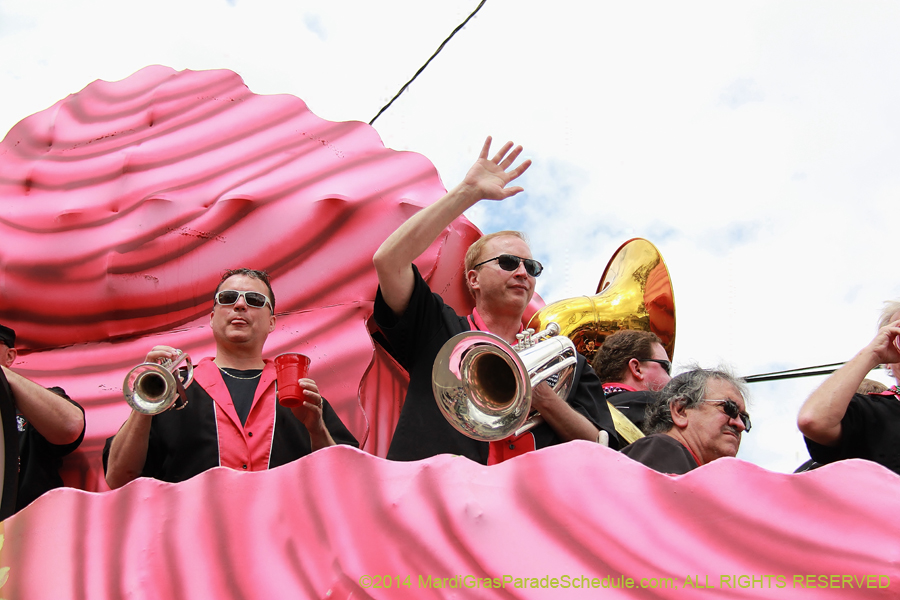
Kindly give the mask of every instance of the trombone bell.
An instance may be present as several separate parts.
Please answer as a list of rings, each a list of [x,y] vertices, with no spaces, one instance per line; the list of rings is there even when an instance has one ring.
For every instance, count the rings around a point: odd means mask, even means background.
[[[167,360],[162,363],[143,363],[130,370],[123,383],[123,393],[128,404],[137,412],[149,415],[159,414],[173,407],[178,411],[186,406],[187,401],[184,397],[184,389],[192,382],[192,365],[190,357],[183,351],[173,360]]]
[[[441,411],[453,427],[470,438],[488,442],[502,440],[520,431],[529,418],[533,387],[542,381],[555,378],[547,383],[565,400],[573,384],[576,361],[574,344],[566,338],[555,337],[535,343],[512,346],[493,334],[479,331],[470,331],[456,335],[444,344],[434,363],[432,383],[435,398]],[[535,336],[547,335],[546,331]]]

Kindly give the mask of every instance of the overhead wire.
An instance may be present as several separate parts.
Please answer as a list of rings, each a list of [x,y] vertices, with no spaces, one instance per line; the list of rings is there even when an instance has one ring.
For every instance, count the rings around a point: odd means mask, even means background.
[[[753,375],[742,378],[748,383],[752,383],[804,377],[810,376],[831,374],[846,363],[832,363],[828,364],[808,367]]]
[[[427,67],[430,63],[443,49],[453,36],[463,28],[475,15],[483,6],[487,0],[481,0],[475,10],[461,23],[454,29],[451,33],[440,45],[427,61],[419,68],[411,79],[405,83],[389,102],[379,110],[377,114],[369,121],[369,125],[372,125],[378,117],[388,109],[394,102]]]

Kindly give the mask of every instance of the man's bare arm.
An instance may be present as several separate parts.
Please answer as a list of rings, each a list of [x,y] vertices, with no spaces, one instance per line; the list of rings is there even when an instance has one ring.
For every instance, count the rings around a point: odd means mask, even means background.
[[[1,367],[9,383],[16,406],[30,424],[45,438],[51,443],[57,445],[67,445],[77,441],[85,427],[84,415],[78,407],[62,397],[6,367]]]
[[[149,443],[150,429],[153,417],[133,411],[113,439],[110,450],[106,473],[106,481],[111,489],[116,489],[139,477],[143,470],[146,460]]]
[[[150,430],[152,422],[152,416],[132,411],[128,418],[113,439],[110,449],[106,472],[106,480],[111,489],[116,489],[139,477],[143,471],[146,461],[149,444]],[[156,346],[147,355],[144,362],[159,362],[166,359],[173,359],[178,354],[178,350],[168,346]]]
[[[798,416],[798,427],[805,436],[818,443],[827,446],[836,446],[840,440],[842,432],[841,423],[851,400],[861,382],[871,370],[880,364],[900,362],[900,354],[892,341],[900,334],[900,321],[896,321],[881,329],[871,343],[832,375],[818,388],[813,392],[803,405]]]
[[[513,148],[512,141],[505,144],[492,159],[488,159],[491,141],[489,136],[485,142],[478,159],[468,172],[464,180],[435,203],[423,209],[402,224],[378,249],[373,258],[383,298],[396,315],[401,315],[405,311],[413,290],[413,280],[412,262],[426,250],[450,223],[473,205],[484,199],[503,200],[524,191],[521,187],[505,187],[527,170],[532,161],[526,160],[515,168],[511,168],[523,149],[520,145]]]

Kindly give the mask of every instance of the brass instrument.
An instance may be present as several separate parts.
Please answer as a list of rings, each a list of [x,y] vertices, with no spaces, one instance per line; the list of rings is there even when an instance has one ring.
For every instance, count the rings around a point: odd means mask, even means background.
[[[159,414],[171,408],[181,410],[188,404],[184,390],[193,380],[193,368],[189,355],[179,350],[179,354],[173,359],[167,359],[160,363],[145,362],[130,370],[123,383],[123,393],[128,404],[137,412],[149,415]]]
[[[598,285],[596,295],[577,297],[552,303],[539,310],[531,319],[528,326],[537,330],[549,322],[559,323],[562,335],[571,339],[579,353],[591,360],[607,336],[624,329],[651,331],[659,337],[671,361],[673,357],[675,342],[675,310],[673,290],[669,273],[662,256],[654,245],[645,239],[634,238],[621,245],[609,261]],[[629,443],[643,436],[639,429],[619,411],[609,404],[618,434]]]
[[[670,276],[661,255],[654,245],[645,239],[635,238],[620,246],[610,260],[601,278],[596,295],[577,297],[552,303],[542,308],[531,319],[527,327],[538,329],[548,322],[559,323],[561,334],[571,339],[579,353],[591,360],[606,337],[619,330],[627,329],[651,331],[660,338],[670,360],[674,356],[675,336],[675,307]]]
[[[537,383],[553,378],[548,384],[563,399],[567,398],[572,388],[576,363],[576,350],[570,339],[558,335],[559,327],[551,322],[546,329],[536,334],[531,330],[519,335],[517,344],[513,347],[494,334],[478,331],[471,331],[458,334],[446,342],[434,362],[432,384],[435,398],[441,411],[455,429],[476,440],[492,442],[523,433],[541,422],[539,415],[530,415],[532,389]]]

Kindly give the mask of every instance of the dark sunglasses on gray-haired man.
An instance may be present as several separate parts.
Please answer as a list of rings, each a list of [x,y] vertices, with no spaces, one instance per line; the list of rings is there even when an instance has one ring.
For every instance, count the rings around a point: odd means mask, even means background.
[[[740,410],[739,405],[732,400],[710,400],[704,399],[703,402],[706,403],[718,405],[730,419],[739,419],[744,426],[745,432],[749,432],[751,428],[751,422],[749,414]]]

